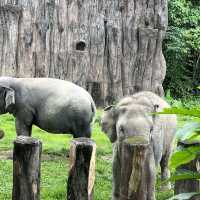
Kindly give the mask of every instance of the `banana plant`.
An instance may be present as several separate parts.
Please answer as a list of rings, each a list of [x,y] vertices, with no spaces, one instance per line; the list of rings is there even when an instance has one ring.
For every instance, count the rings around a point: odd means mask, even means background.
[[[184,108],[168,108],[158,114],[175,114],[179,115],[190,116],[191,117],[191,121],[183,126],[183,128],[179,129],[176,134],[176,136],[177,142],[181,142],[185,144],[196,144],[200,143],[200,108],[194,108],[190,109]],[[176,171],[174,170],[181,165],[188,163],[193,160],[200,156],[200,146],[196,145],[198,146],[180,147],[178,146],[174,153],[173,154],[170,161],[170,167],[172,171]],[[182,171],[178,170],[180,171],[177,171],[171,176],[170,181],[191,179],[200,180],[200,173],[187,170]],[[197,195],[200,199],[200,192],[196,192],[192,193],[184,193],[174,196],[167,200],[187,200]]]

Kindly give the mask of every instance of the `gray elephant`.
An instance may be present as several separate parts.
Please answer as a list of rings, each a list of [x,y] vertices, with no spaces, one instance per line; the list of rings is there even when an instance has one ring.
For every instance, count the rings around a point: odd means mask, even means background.
[[[114,143],[113,148],[113,200],[121,199],[120,196],[120,190],[122,186],[121,182],[122,178],[121,173],[123,161],[121,159],[121,145],[124,140],[129,137],[139,135],[148,136],[150,139],[150,147],[152,151],[153,158],[147,158],[146,167],[144,173],[149,170],[149,174],[151,174],[155,179],[156,175],[155,168],[152,166],[158,166],[159,163],[161,167],[161,179],[166,180],[170,175],[168,167],[168,163],[172,150],[174,136],[176,131],[176,127],[177,121],[175,115],[155,115],[151,113],[162,111],[164,108],[168,108],[170,107],[163,99],[151,92],[145,91],[144,92],[140,92],[128,97],[123,98],[118,104],[114,106],[110,106],[106,108],[102,116],[101,121],[102,131],[106,133],[112,143]],[[151,187],[147,188],[147,192],[149,196],[148,199],[155,199],[154,193],[155,185],[155,180],[152,180]],[[166,184],[166,186],[168,189],[170,185]]]
[[[87,91],[80,87],[70,82],[62,80],[50,78],[23,78],[1,77],[0,80],[0,114],[9,113],[14,115],[16,124],[16,129],[17,135],[31,136],[32,128],[33,124],[46,131],[54,133],[69,133],[76,137],[91,137],[91,123],[95,114],[96,108],[93,99]]]

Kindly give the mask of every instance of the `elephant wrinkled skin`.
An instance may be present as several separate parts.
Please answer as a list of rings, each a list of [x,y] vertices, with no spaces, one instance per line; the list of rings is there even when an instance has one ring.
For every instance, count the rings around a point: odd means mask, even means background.
[[[120,176],[121,166],[122,165],[120,155],[121,148],[120,146],[124,140],[128,137],[135,136],[147,136],[151,138],[150,147],[152,150],[153,159],[148,158],[148,166],[158,166],[159,163],[161,167],[161,179],[166,180],[170,175],[168,167],[168,162],[171,154],[173,143],[174,136],[176,131],[176,125],[177,121],[175,115],[156,115],[152,113],[159,112],[166,108],[170,107],[163,99],[151,92],[145,91],[144,92],[140,92],[128,97],[123,98],[117,105],[106,107],[101,119],[101,123],[102,131],[106,133],[112,143],[114,143],[113,148],[113,200],[119,199],[120,194],[120,184],[122,177]],[[151,177],[156,177],[156,171],[154,168],[149,174],[154,175]],[[152,199],[156,198],[152,196],[147,199]],[[168,188],[171,186],[166,184],[166,187]],[[151,190],[154,190],[154,187],[151,187]],[[152,170],[151,167],[147,170]],[[147,191],[150,192],[155,193],[151,191]]]
[[[70,82],[62,80],[50,78],[22,78],[0,77],[0,114],[9,113],[15,115],[16,129],[17,135],[31,136],[32,128],[33,124],[48,132],[57,133],[71,133],[75,137],[91,137],[91,129],[90,125],[95,114],[96,108],[93,100],[89,93],[82,88]]]

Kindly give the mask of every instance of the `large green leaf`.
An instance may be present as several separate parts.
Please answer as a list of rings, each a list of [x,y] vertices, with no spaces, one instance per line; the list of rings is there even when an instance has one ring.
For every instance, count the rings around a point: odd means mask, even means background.
[[[173,154],[170,160],[170,168],[174,169],[181,165],[189,162],[195,159],[196,157],[196,156],[200,155],[200,146],[194,146],[186,148],[176,150]]]
[[[190,137],[185,140],[185,143],[189,144],[200,143],[200,135],[199,131],[197,132],[193,132],[193,133]]]
[[[169,200],[187,200],[193,197],[194,196],[199,194],[200,196],[200,193],[181,193],[181,194],[171,197],[173,198],[166,199]]]
[[[189,139],[195,135],[198,134],[200,135],[200,123],[198,122],[189,122],[191,123],[186,123],[188,124],[184,125],[184,127],[178,130],[176,134],[177,138],[182,141]]]
[[[195,108],[190,109],[182,108],[177,108],[173,107],[175,108],[165,108],[162,112],[158,112],[158,114],[176,114],[189,116],[193,117],[197,117],[200,118],[200,108],[197,108],[193,109]]]
[[[169,181],[184,180],[193,179],[198,180],[196,179],[200,179],[200,174],[199,172],[195,172],[188,170],[178,170],[170,177]]]

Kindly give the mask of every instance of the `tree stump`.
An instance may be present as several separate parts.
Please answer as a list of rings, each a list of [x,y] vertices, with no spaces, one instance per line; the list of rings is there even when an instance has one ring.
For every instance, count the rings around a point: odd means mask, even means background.
[[[199,192],[200,190],[200,180],[177,180],[179,181],[175,181],[175,194],[185,193],[192,192]],[[189,170],[195,172],[200,172],[200,157],[197,157],[196,159],[186,164],[182,165],[177,168],[177,170]],[[183,147],[197,146],[200,147],[200,143],[188,144],[187,144],[183,142],[179,142],[178,145],[178,146]],[[200,197],[198,197],[199,198],[200,200]]]
[[[129,138],[123,142],[122,141],[120,154],[121,158],[120,160],[121,162],[121,170],[120,193],[120,200],[155,200],[155,187],[156,171],[154,157],[153,152],[149,143],[149,138],[145,137],[137,136],[133,137]],[[114,196],[112,200],[115,200]]]
[[[40,198],[40,172],[42,145],[42,143],[38,140],[30,137],[24,136],[18,136],[16,140],[14,142],[13,163],[13,188],[12,199],[15,200],[39,200]]]
[[[70,168],[67,187],[67,199],[70,200],[92,200],[93,198],[93,189],[95,178],[95,163],[96,145],[91,139],[85,138],[77,138],[79,139],[74,139],[71,144],[70,153]]]

